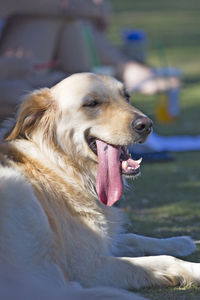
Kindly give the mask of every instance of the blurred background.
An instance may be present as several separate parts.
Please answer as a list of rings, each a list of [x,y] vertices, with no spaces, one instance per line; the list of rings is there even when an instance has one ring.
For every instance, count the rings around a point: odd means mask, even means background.
[[[175,67],[179,69],[183,72],[181,102],[181,109],[180,120],[185,120],[181,124],[175,123],[169,126],[165,126],[159,125],[159,129],[164,133],[172,133],[171,128],[174,134],[199,134],[200,131],[198,126],[200,97],[199,93],[200,77],[200,20],[199,16],[200,10],[200,2],[197,0],[190,1],[182,0],[169,1],[147,0],[136,0],[132,1],[128,0],[121,1],[113,0],[112,3],[113,12],[108,34],[109,39],[118,47],[122,47],[123,41],[121,37],[124,28],[132,28],[141,29],[146,32],[148,39],[147,61],[150,65],[159,67],[168,66]],[[150,105],[154,105],[154,96],[152,102],[148,96],[145,102],[146,108],[152,113]],[[135,96],[134,98],[137,103],[139,97]],[[188,116],[192,113],[191,117]]]

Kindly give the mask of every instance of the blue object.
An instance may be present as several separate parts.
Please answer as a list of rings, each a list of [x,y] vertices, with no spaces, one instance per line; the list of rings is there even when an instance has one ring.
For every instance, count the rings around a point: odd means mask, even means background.
[[[147,54],[147,36],[145,32],[141,29],[124,29],[122,33],[123,43],[124,41],[123,50],[124,52],[130,59],[142,62],[145,62]]]
[[[147,37],[145,32],[143,30],[139,29],[127,29],[123,31],[123,37],[125,41],[130,41],[128,42],[134,41],[132,42],[138,41],[142,41],[146,40]]]

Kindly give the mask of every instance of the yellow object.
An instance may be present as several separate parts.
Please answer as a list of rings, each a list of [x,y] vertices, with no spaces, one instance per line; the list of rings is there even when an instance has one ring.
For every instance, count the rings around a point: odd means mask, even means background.
[[[174,116],[170,113],[169,106],[169,97],[168,93],[161,93],[160,95],[159,93],[159,98],[156,106],[156,110],[155,112],[157,121],[159,121],[161,123],[170,123],[174,121],[175,120],[175,116]]]

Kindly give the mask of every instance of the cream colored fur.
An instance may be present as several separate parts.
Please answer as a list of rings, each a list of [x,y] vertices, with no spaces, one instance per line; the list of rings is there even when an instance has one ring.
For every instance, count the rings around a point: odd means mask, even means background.
[[[136,142],[138,138],[130,124],[138,116],[145,116],[125,101],[123,85],[114,78],[86,73],[72,75],[50,89],[42,89],[28,96],[22,104],[15,124],[8,132],[0,148],[0,263],[21,269],[40,281],[49,284],[56,289],[68,289],[71,281],[79,282],[83,287],[93,287],[104,286],[125,289],[130,289],[155,286],[170,286],[200,283],[200,264],[186,262],[168,255],[180,256],[190,254],[195,248],[193,241],[188,237],[180,237],[165,239],[156,239],[123,232],[123,217],[120,211],[114,207],[108,207],[101,203],[95,192],[95,184],[97,172],[97,158],[86,142],[88,136],[93,136],[115,145],[127,145]],[[122,291],[99,288],[91,291],[91,298],[106,299],[113,295],[113,299],[139,299],[137,295],[126,293]],[[96,99],[102,104],[94,109],[83,105]],[[82,289],[74,288],[78,299],[84,299]]]

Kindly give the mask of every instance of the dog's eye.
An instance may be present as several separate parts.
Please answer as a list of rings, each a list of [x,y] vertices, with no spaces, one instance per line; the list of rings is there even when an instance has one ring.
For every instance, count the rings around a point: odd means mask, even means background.
[[[130,97],[129,93],[125,91],[124,94],[125,98],[128,103],[130,102]]]
[[[96,100],[91,100],[93,101],[89,101],[82,106],[87,107],[95,107],[99,105],[100,103],[100,102]]]

